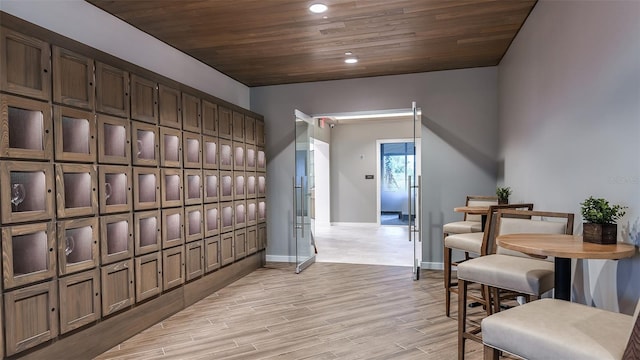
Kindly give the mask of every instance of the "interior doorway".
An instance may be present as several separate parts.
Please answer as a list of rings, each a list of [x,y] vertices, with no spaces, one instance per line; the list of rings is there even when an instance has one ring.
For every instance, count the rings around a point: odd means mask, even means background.
[[[402,110],[339,114],[315,115],[317,129],[313,145],[315,186],[312,190],[313,216],[316,227],[314,235],[317,248],[316,262],[328,262],[405,266],[410,267],[418,263],[416,251],[421,252],[421,244],[417,244],[416,238],[417,185],[420,166],[415,154],[420,145],[420,111]],[[380,160],[381,141],[386,144],[382,151],[388,155],[387,160],[391,166],[397,165],[393,175],[398,186],[392,191],[402,197],[395,213],[399,226],[380,226],[380,181],[386,175],[381,172],[384,167]],[[321,188],[322,182],[330,186],[325,193]],[[324,174],[327,178],[326,182],[320,179]],[[323,138],[324,142],[320,142],[317,138]],[[387,181],[387,189],[391,187]]]
[[[385,139],[377,141],[378,182],[377,183],[378,223],[383,226],[389,225],[402,226],[409,226],[409,220],[415,220],[415,214],[409,215],[409,177],[415,172],[414,165],[416,161],[415,156],[415,148],[413,139]]]

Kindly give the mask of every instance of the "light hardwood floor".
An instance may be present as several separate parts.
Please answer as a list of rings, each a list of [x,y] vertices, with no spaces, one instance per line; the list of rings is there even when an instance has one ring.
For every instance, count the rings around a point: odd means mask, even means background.
[[[453,359],[457,358],[456,313],[451,319],[444,316],[444,295],[441,271],[423,271],[421,281],[411,281],[411,267],[325,263],[316,263],[300,274],[295,274],[293,266],[280,264],[269,264],[104,353],[97,359]],[[481,345],[468,340],[467,360],[482,359]]]

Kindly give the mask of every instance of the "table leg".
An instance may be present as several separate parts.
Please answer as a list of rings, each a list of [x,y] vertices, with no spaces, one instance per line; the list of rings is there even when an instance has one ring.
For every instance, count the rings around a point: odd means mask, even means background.
[[[485,214],[481,214],[481,231],[484,232],[485,230],[487,215]],[[468,307],[473,308],[482,305],[480,302],[473,302],[469,304]]]
[[[556,257],[555,260],[555,275],[554,273],[555,285],[554,298],[559,299],[570,301],[571,299],[571,258],[564,258]]]

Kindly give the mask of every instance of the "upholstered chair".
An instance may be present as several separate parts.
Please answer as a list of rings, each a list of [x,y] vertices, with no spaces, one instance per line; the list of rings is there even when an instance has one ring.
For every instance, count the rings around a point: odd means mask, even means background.
[[[480,233],[471,237],[473,242],[477,243],[481,242],[484,224],[482,222],[482,215],[469,214],[465,213],[462,221],[451,222],[443,225],[443,243],[444,265],[444,284],[447,302],[446,307],[446,316],[450,316],[450,301],[451,275],[451,266],[457,266],[457,262],[452,262],[451,254],[452,254],[451,248],[447,248],[445,240],[450,234]],[[489,206],[498,204],[498,200],[497,196],[486,196],[470,195],[466,197],[465,206]],[[465,259],[470,258],[470,253],[462,248],[465,253]]]
[[[482,232],[482,221],[481,223],[482,216],[464,213],[463,221],[457,221],[448,223],[443,225],[444,238],[450,234],[461,233]],[[498,200],[496,196],[483,196],[471,195],[466,197],[465,206],[485,206],[496,205],[498,204]]]
[[[481,324],[484,347],[484,358],[488,360],[497,360],[501,350],[528,360],[556,359],[605,360],[631,360],[640,358],[640,323],[638,316],[640,305],[639,301],[633,316],[617,313],[563,300],[549,299],[542,299],[496,313],[482,320]]]
[[[457,250],[465,252],[465,254],[474,254],[477,256],[481,256],[492,253],[493,249],[494,221],[493,215],[500,209],[514,209],[533,210],[533,204],[529,203],[525,204],[516,204],[490,205],[485,225],[483,232],[472,232],[447,235],[444,240],[444,272],[445,294],[445,312],[447,317],[450,316],[450,311],[451,293],[458,293],[457,283],[452,281],[451,267],[456,266],[461,262],[470,258],[466,255],[464,260],[452,262],[452,250]],[[484,297],[479,297],[469,296],[475,301],[485,306]]]
[[[470,283],[480,284],[484,288],[501,289],[535,298],[553,289],[554,285],[554,268],[553,259],[531,257],[522,253],[505,249],[495,245],[496,253],[465,261],[458,265],[458,359],[464,359],[466,339],[482,342],[478,328],[467,330],[467,311],[468,287]],[[547,212],[504,209],[498,211],[496,217],[496,236],[506,234],[525,233],[573,234],[573,227],[574,215],[569,213]],[[487,300],[487,309],[488,313],[499,311],[500,294],[496,289],[493,296],[489,296],[489,291],[483,291]]]

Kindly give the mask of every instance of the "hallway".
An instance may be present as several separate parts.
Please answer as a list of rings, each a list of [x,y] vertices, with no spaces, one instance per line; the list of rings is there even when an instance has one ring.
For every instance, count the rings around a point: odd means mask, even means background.
[[[412,267],[413,251],[413,243],[408,241],[408,226],[379,226],[375,224],[347,224],[328,226],[316,226],[316,232],[315,239],[318,252],[316,262],[325,262],[359,264],[402,266]]]

